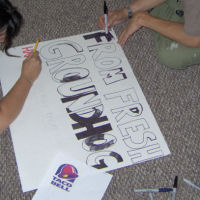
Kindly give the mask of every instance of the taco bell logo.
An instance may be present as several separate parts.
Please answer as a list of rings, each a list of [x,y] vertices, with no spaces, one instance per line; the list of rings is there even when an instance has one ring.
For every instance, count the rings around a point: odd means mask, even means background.
[[[51,184],[59,188],[69,192],[72,187],[75,180],[78,176],[78,172],[76,168],[72,165],[68,164],[62,164],[58,169],[52,179]]]

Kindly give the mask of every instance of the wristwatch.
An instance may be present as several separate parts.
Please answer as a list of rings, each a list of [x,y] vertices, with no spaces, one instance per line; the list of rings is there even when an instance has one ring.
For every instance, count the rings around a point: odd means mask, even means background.
[[[128,12],[128,19],[131,19],[133,15],[133,13],[130,7],[127,8]]]

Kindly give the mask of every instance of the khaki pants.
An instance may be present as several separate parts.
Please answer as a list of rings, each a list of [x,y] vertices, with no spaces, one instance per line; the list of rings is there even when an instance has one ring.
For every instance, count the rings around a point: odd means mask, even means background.
[[[161,63],[171,68],[176,69],[184,69],[191,65],[200,64],[200,48],[193,48],[187,47],[174,41],[167,38],[155,32],[153,32],[153,34],[155,42],[155,46],[159,56],[160,60]],[[182,10],[182,6],[180,2],[181,1],[173,0],[167,0],[167,1],[155,8],[150,12],[151,15],[157,17],[161,19],[177,22],[184,23],[184,16],[179,16],[176,14],[176,10]]]

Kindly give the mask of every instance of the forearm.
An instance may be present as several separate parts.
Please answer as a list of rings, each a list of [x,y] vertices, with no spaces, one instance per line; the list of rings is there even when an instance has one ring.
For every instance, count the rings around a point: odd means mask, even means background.
[[[6,96],[0,101],[0,133],[4,130],[10,125],[20,112],[24,104],[26,98],[28,94],[31,87],[31,84],[26,78],[20,77],[16,83]]]
[[[184,33],[183,29],[183,25],[184,24],[175,22],[163,20],[152,16],[148,14],[143,14],[143,17],[141,17],[140,22],[141,26],[143,26],[151,29],[177,42],[189,47],[200,47],[200,37],[193,37],[188,35]]]
[[[166,1],[167,0],[135,0],[134,2],[130,4],[130,7],[133,12],[134,13],[142,11],[147,11],[153,8]]]
[[[35,53],[32,52],[23,62],[22,66],[21,75],[20,77],[13,87],[8,93],[0,102],[0,133],[8,127],[14,120],[17,117],[21,110],[23,106],[25,101],[33,82],[37,79],[41,70],[41,61],[39,55],[40,54],[36,51]]]

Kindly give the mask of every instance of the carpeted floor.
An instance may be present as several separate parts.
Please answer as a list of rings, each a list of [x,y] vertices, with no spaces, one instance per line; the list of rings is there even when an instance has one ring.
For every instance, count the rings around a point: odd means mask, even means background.
[[[200,147],[200,119],[200,66],[196,66],[183,70],[171,70],[160,64],[154,48],[150,30],[142,28],[131,38],[123,48],[146,98],[171,151],[173,155],[109,172],[114,175],[112,181],[104,196],[103,200],[145,200],[149,199],[148,194],[137,194],[133,192],[134,188],[148,188],[171,187],[175,176],[179,175],[179,184],[177,194],[177,200],[200,200],[200,191],[194,189],[183,182],[183,178],[188,179],[200,186],[200,161],[199,157]],[[18,46],[35,42],[38,38],[43,41],[94,31],[99,29],[97,25],[97,19],[103,10],[103,0],[39,0],[35,1],[25,0],[12,0],[11,2],[19,8],[25,19],[25,23],[20,34],[14,41],[14,46]],[[9,131],[8,129],[0,138],[0,200],[27,200],[31,199],[35,191],[26,193],[22,193],[13,149]],[[126,7],[132,0],[119,1],[113,0],[107,0],[108,7],[114,9]],[[171,193],[160,193],[154,195],[155,199],[164,200],[171,199]],[[124,24],[114,28],[118,36]]]

